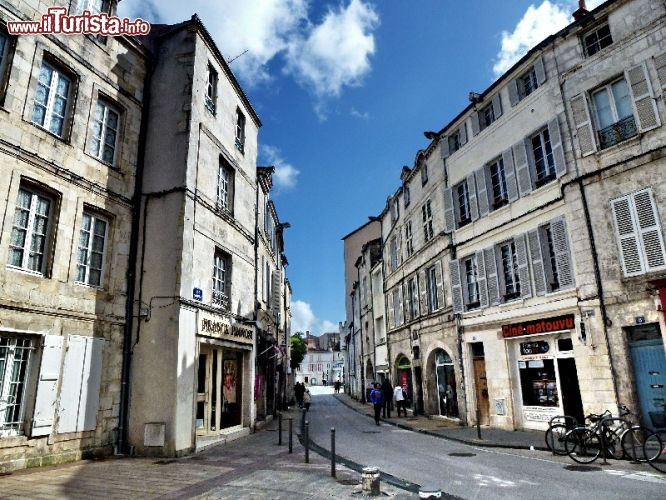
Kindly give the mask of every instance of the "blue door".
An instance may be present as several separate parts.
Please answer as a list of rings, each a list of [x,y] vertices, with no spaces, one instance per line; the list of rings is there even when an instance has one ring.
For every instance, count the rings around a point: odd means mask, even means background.
[[[666,403],[666,356],[662,340],[643,340],[632,342],[630,346],[635,378],[642,418],[640,423],[649,428],[666,428],[664,403]]]

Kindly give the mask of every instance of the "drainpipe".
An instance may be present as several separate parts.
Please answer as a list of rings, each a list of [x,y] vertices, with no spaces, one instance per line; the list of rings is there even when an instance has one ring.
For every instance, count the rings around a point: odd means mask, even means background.
[[[116,447],[116,454],[126,454],[128,444],[129,404],[132,345],[132,329],[134,314],[134,307],[138,248],[143,176],[145,165],[145,159],[149,111],[151,100],[151,86],[152,74],[157,65],[158,53],[150,54],[146,69],[146,75],[143,88],[143,106],[141,112],[141,121],[137,152],[137,162],[134,191],[132,202],[132,221],[128,260],[127,283],[127,294],[125,310],[121,375],[120,399],[118,433]]]
[[[363,327],[362,322],[360,318],[360,300],[356,300],[357,304],[359,308],[359,330],[361,353],[360,351],[361,357],[361,403],[366,403],[365,394],[366,390],[365,385],[365,366],[366,366],[364,357],[363,342],[364,342],[363,335]],[[357,266],[357,280],[358,286],[357,291],[360,287],[360,272]]]

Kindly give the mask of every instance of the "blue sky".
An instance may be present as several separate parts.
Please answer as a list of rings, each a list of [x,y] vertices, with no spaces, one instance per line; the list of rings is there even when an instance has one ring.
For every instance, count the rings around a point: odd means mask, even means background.
[[[388,196],[398,188],[402,165],[413,166],[417,151],[429,144],[422,132],[441,129],[466,106],[469,91],[482,92],[530,48],[571,21],[571,13],[579,7],[576,0],[529,1],[525,0],[333,0],[122,0],[118,14],[155,23],[177,23],[198,13],[227,60],[237,57],[230,65],[261,118],[259,165],[276,165],[274,198],[281,220],[292,224],[284,233],[288,263],[287,274],[293,289],[292,332],[308,330],[315,334],[337,330],[338,322],[345,320],[343,251],[342,238],[382,211]],[[603,2],[587,0],[588,10]]]

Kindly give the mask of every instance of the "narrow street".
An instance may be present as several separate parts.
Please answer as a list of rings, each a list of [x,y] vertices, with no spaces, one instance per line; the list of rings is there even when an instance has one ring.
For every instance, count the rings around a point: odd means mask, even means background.
[[[312,407],[308,415],[310,440],[330,451],[330,433],[332,426],[336,431],[336,454],[363,466],[376,466],[381,471],[406,481],[424,486],[441,488],[442,492],[464,498],[619,498],[663,499],[666,488],[666,479],[642,464],[631,464],[625,461],[615,461],[603,466],[600,460],[588,466],[580,467],[567,457],[554,457],[549,452],[471,446],[400,428],[384,422],[378,427],[371,418],[358,412],[344,404],[326,388],[315,388]]]

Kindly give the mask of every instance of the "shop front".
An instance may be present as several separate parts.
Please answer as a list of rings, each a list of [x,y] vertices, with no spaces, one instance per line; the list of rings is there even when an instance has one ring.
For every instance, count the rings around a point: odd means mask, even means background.
[[[248,326],[230,323],[229,318],[200,311],[198,319],[198,340],[197,381],[195,426],[197,436],[215,435],[233,429],[242,427],[248,419],[249,402],[251,389],[248,384],[250,368],[250,357],[254,344],[254,331]]]
[[[579,422],[583,422],[583,408],[573,347],[572,335],[575,331],[574,314],[570,314],[538,320],[502,325],[502,336],[505,341],[514,385],[514,406],[517,426],[526,429],[545,429],[553,416],[565,414],[576,418]]]
[[[395,363],[397,378],[396,385],[400,385],[407,394],[408,406],[414,399],[414,393],[412,383],[412,368],[410,359],[403,355],[399,355]]]

